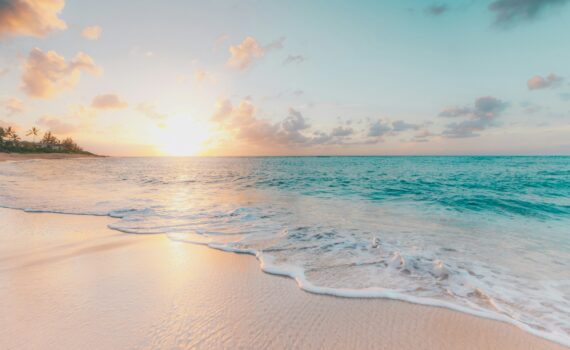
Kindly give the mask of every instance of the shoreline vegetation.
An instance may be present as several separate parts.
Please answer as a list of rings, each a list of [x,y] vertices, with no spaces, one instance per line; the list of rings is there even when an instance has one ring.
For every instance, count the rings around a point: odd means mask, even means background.
[[[21,154],[69,154],[89,156],[98,156],[90,152],[84,150],[70,137],[60,140],[50,131],[45,132],[38,142],[35,141],[40,135],[40,130],[34,126],[26,132],[26,136],[32,136],[33,142],[22,140],[13,127],[9,126],[7,127],[0,127],[0,153]]]

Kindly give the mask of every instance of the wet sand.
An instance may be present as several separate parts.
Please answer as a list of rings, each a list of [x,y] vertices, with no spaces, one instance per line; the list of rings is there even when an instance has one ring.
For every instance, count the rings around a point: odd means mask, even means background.
[[[155,349],[224,348],[453,349],[564,349],[564,347],[528,334],[511,325],[484,319],[444,309],[389,300],[349,299],[310,294],[299,289],[291,279],[264,274],[253,256],[221,252],[205,247],[169,240],[165,235],[130,235],[105,228],[114,218],[31,213],[0,208],[0,349]]]

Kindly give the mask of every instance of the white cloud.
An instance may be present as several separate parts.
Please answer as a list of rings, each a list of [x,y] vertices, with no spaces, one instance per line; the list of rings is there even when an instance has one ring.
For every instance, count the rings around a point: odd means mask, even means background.
[[[24,65],[22,79],[23,84],[21,88],[30,96],[40,98],[50,98],[65,90],[72,89],[78,82],[82,72],[97,75],[101,73],[101,69],[95,64],[91,57],[80,51],[69,63],[61,56],[54,51],[49,51],[45,53],[38,48],[34,48],[30,53]]]
[[[83,29],[81,33],[83,37],[89,40],[96,40],[100,38],[102,32],[102,28],[99,26],[94,25],[96,26],[89,26]]]

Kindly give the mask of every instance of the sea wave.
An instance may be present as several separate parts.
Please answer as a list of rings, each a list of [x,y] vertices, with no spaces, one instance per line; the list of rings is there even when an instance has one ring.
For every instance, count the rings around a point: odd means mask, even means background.
[[[216,249],[255,255],[265,272],[291,277],[306,291],[343,297],[388,298],[447,308],[510,323],[534,334],[570,346],[570,241],[567,230],[570,226],[569,177],[569,158],[505,159],[486,158],[372,159],[332,158],[210,159],[199,160],[123,159],[80,160],[0,164],[0,206],[42,212],[88,215],[107,215],[117,219],[108,227],[129,234],[163,234],[176,241],[207,245]]]

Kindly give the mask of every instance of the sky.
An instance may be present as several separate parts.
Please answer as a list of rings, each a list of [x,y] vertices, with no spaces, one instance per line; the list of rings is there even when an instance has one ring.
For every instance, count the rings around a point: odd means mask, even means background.
[[[0,126],[13,126],[25,140],[25,131],[34,126],[63,138],[71,136],[84,148],[95,153],[118,156],[195,155],[231,156],[302,155],[570,154],[570,0],[336,1],[211,0],[133,1],[0,0]]]

